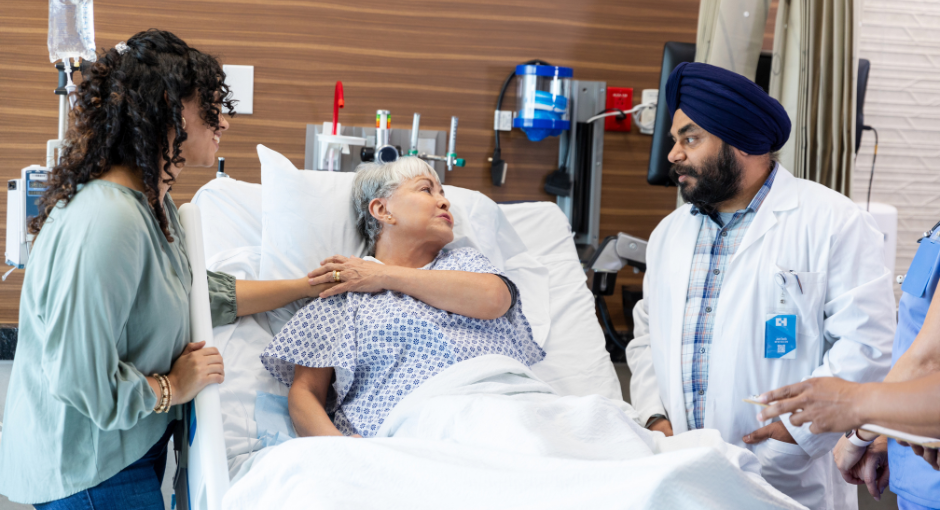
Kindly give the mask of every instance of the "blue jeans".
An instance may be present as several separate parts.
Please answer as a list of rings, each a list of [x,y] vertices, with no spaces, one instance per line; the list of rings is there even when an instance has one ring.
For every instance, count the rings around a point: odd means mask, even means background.
[[[177,422],[171,422],[165,434],[143,457],[124,469],[114,476],[95,486],[59,500],[34,506],[39,510],[165,510],[161,487],[166,466],[168,441]]]

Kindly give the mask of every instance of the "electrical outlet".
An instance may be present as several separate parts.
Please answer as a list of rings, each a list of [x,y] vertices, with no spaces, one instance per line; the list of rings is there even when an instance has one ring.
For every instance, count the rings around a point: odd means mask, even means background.
[[[649,135],[653,134],[655,123],[656,111],[656,107],[644,109],[640,114],[638,125],[640,133]],[[644,104],[657,103],[659,90],[657,89],[643,89],[641,93],[641,103]],[[645,124],[648,128],[643,128]]]
[[[606,109],[616,108],[625,112],[633,108],[633,88],[612,87],[608,87],[606,99]],[[624,120],[618,120],[617,116],[610,116],[605,118],[605,131],[631,131],[631,116],[628,114]]]

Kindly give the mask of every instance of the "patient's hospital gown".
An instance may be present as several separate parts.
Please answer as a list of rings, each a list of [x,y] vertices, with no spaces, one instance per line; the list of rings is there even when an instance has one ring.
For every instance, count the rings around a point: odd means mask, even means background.
[[[505,355],[528,365],[541,361],[546,353],[533,341],[532,330],[522,311],[520,295],[506,314],[494,320],[474,319],[440,310],[402,293],[385,291],[377,294],[349,293],[325,299],[315,299],[299,311],[272,340],[261,356],[262,362],[274,377],[288,385],[292,383],[295,364],[310,367],[334,367],[336,377],[333,387],[336,393],[335,402],[329,402],[327,408],[338,430],[348,435],[358,433],[365,437],[374,436],[393,407],[421,384],[450,366],[465,360],[489,354]],[[502,275],[484,255],[471,247],[441,252],[424,270],[455,270]]]

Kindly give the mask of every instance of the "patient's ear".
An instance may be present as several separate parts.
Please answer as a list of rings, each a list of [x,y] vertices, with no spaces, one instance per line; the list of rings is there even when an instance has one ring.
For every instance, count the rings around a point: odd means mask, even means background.
[[[369,213],[380,222],[385,223],[390,222],[389,217],[390,215],[387,208],[387,199],[383,198],[375,198],[369,204]]]

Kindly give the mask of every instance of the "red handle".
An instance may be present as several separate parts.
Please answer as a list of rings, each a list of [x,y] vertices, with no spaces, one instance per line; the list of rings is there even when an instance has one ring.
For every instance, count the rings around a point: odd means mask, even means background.
[[[339,108],[344,107],[344,99],[342,82],[337,80],[335,87],[334,95],[333,114],[332,134],[336,136],[337,132],[338,118]]]

